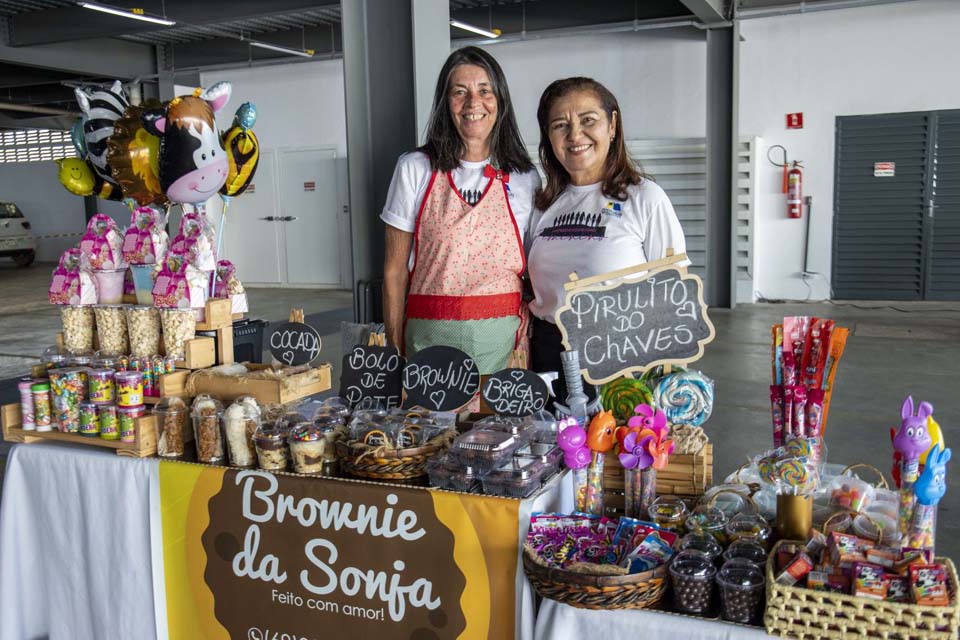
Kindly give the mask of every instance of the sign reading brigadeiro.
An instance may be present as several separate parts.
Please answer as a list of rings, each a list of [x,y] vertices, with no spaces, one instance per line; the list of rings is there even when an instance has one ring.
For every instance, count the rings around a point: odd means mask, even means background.
[[[601,384],[625,375],[659,365],[684,365],[701,358],[705,345],[713,340],[715,332],[703,300],[703,288],[701,280],[675,264],[687,257],[682,254],[655,262],[568,283],[565,304],[555,313],[555,321],[561,331],[565,348],[579,352],[581,369],[586,380],[594,384]],[[603,283],[631,275],[635,277],[608,284]]]

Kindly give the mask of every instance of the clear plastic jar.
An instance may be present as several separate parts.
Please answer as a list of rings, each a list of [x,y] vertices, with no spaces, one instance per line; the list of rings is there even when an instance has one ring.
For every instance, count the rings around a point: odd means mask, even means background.
[[[224,448],[220,425],[223,409],[222,403],[206,394],[195,397],[192,410],[193,427],[198,461],[206,463],[221,463],[224,459]]]
[[[160,352],[160,345],[161,327],[159,311],[155,307],[135,306],[126,308],[126,317],[130,348],[129,354],[135,357],[150,357]]]
[[[254,434],[260,426],[260,414],[257,406],[238,399],[225,410],[223,418],[223,428],[229,464],[234,467],[247,468],[256,466],[257,461],[254,443]]]
[[[113,369],[94,369],[89,371],[88,376],[88,395],[89,401],[95,404],[110,404],[115,402],[115,386],[114,379],[115,373]]]
[[[688,514],[688,510],[685,503],[677,496],[666,495],[659,497],[654,501],[649,510],[649,516],[659,527],[673,531],[682,532],[685,520]]]
[[[192,309],[160,309],[160,316],[166,356],[173,356],[181,361],[185,356],[186,343],[196,337],[196,318]]]
[[[289,447],[287,442],[288,430],[264,425],[255,434],[254,439],[259,467],[264,470],[275,471],[286,471],[289,461]]]
[[[305,474],[330,476],[336,475],[338,470],[337,459],[335,453],[336,427],[330,425],[320,426],[310,422],[305,422],[294,427],[290,432],[288,443],[294,471]]]
[[[711,607],[715,591],[714,579],[717,573],[717,569],[712,560],[705,554],[691,549],[681,552],[675,556],[669,567],[675,608],[686,613],[703,613]]]
[[[727,537],[725,531],[725,526],[727,522],[727,518],[724,512],[718,508],[707,505],[700,505],[695,508],[685,521],[686,530],[691,533],[700,533],[713,536],[719,544],[724,545],[727,543]]]
[[[123,307],[119,305],[105,305],[95,307],[95,313],[100,355],[119,356],[128,353],[129,346],[126,320]]]
[[[728,522],[725,528],[728,538],[732,542],[739,540],[751,540],[759,544],[766,549],[769,544],[772,533],[772,529],[765,519],[757,515],[743,514],[738,514]]]
[[[98,414],[100,422],[100,438],[107,440],[119,440],[120,435],[117,408],[115,405],[101,405],[98,410]]]
[[[60,311],[62,323],[64,348],[71,354],[87,353],[93,351],[95,318],[93,307],[87,306],[62,306]]]
[[[680,550],[692,549],[703,553],[709,557],[711,561],[716,562],[724,550],[712,535],[699,533],[689,533],[680,540],[679,546]]]
[[[723,617],[727,620],[743,624],[759,624],[763,612],[765,596],[764,592],[765,580],[763,571],[754,563],[741,559],[736,559],[727,562],[719,572],[716,580],[719,588],[722,612]]]
[[[143,373],[139,371],[125,371],[123,372],[116,372],[114,376],[116,388],[116,400],[118,405],[128,407],[143,405],[144,390],[143,389]]]
[[[188,428],[188,408],[182,399],[175,397],[162,398],[155,406],[152,413],[156,416],[158,435],[158,457],[178,459],[185,457],[186,443],[189,439]]]
[[[122,407],[118,408],[118,423],[120,434],[120,441],[126,443],[132,443],[136,442],[136,424],[137,418],[142,417],[145,413],[145,407],[142,405],[133,407]]]

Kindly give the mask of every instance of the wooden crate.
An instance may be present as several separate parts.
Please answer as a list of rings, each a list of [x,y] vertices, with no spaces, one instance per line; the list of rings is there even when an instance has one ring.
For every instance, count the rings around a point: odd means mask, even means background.
[[[179,369],[189,369],[193,370],[207,368],[213,366],[216,362],[216,355],[215,342],[214,338],[208,337],[197,337],[186,342],[185,347],[185,356],[183,360],[176,361],[176,367]]]
[[[189,403],[189,399],[186,393],[186,384],[191,372],[187,370],[177,370],[171,373],[161,375],[156,384],[159,392],[159,396],[144,396],[144,404],[154,405],[164,398],[174,396],[182,398]]]
[[[701,496],[713,482],[713,443],[707,443],[700,453],[694,455],[676,454],[670,456],[668,466],[663,470],[657,472],[657,495]],[[606,511],[622,515],[624,510],[624,475],[623,470],[615,456],[608,455],[604,469],[604,503]]]
[[[68,442],[115,450],[118,455],[132,457],[146,457],[155,455],[157,451],[157,435],[154,415],[147,414],[137,419],[136,428],[137,437],[135,443],[125,443],[118,440],[107,440],[97,437],[89,437],[74,433],[64,433],[57,431],[41,432],[21,429],[22,419],[19,403],[4,405],[0,410],[0,418],[2,418],[2,427],[3,439],[8,442],[19,443],[31,443],[47,441]]]
[[[219,399],[226,404],[243,395],[252,395],[261,403],[277,403],[284,404],[331,389],[331,365],[326,362],[308,370],[290,377],[282,384],[280,380],[260,379],[209,375],[197,377],[194,381],[194,389],[197,394],[209,394]],[[259,370],[271,368],[267,365],[247,363],[249,370]]]
[[[204,321],[196,323],[196,330],[205,331],[213,330],[232,325],[233,320],[232,313],[232,301],[228,298],[206,300],[204,312]]]

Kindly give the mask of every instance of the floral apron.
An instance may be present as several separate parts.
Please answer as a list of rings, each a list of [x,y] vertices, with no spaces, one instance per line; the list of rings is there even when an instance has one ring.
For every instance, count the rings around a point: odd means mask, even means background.
[[[509,204],[508,191],[509,174],[493,169],[489,164],[483,172],[490,180],[479,202],[472,206],[464,200],[454,184],[450,173],[433,172],[417,218],[414,239],[414,266],[410,278],[406,309],[405,341],[407,358],[428,346],[443,345],[456,347],[474,358],[481,374],[489,374],[506,367],[511,355],[520,342],[522,274],[526,266],[522,240]]]

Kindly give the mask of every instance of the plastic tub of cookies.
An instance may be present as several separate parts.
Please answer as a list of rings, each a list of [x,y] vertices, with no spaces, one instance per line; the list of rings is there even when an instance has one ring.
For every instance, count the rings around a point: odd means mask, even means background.
[[[184,458],[186,451],[186,444],[189,439],[188,426],[188,417],[189,411],[185,402],[178,397],[168,397],[163,399],[154,406],[153,413],[156,417],[158,436],[157,454],[161,457],[175,459]]]

